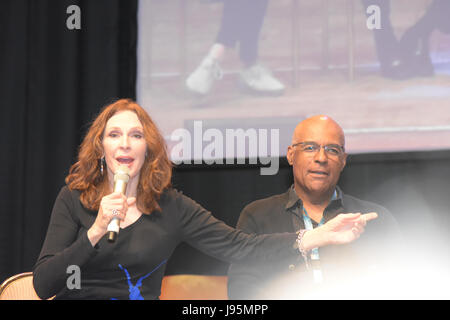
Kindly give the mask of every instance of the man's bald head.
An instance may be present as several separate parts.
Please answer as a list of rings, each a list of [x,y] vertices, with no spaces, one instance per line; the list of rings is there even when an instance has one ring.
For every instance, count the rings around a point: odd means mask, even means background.
[[[325,115],[317,115],[306,119],[300,122],[296,127],[293,134],[292,141],[292,145],[299,142],[306,141],[306,137],[313,136],[317,136],[319,132],[325,131],[336,138],[337,142],[342,146],[346,145],[345,144],[345,138],[343,130],[337,122],[330,117]]]
[[[330,198],[334,191],[340,175],[346,164],[347,155],[343,149],[345,141],[343,129],[334,120],[327,116],[323,115],[317,115],[304,120],[298,124],[294,131],[292,141],[292,145],[288,147],[287,156],[288,162],[293,168],[295,190],[302,199],[315,199],[318,201],[329,201]]]

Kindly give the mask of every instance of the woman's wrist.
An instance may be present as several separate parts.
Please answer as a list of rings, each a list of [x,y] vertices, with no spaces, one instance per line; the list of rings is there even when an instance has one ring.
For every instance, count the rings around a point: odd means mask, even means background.
[[[301,244],[302,250],[306,251],[307,252],[317,247],[321,247],[327,244],[327,241],[324,233],[321,227],[319,227],[305,232],[302,238]]]
[[[95,246],[100,240],[104,235],[105,233],[100,231],[93,225],[87,232],[87,236],[92,246],[95,247]]]

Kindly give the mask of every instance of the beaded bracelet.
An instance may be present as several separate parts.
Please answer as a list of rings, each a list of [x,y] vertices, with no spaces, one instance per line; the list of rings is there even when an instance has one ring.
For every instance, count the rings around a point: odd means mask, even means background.
[[[302,243],[301,244],[304,234],[309,230],[305,229],[301,229],[298,233],[297,239],[296,240],[299,251],[301,254],[304,260],[305,260],[306,268],[309,269],[309,263],[308,256],[308,252],[303,248]]]

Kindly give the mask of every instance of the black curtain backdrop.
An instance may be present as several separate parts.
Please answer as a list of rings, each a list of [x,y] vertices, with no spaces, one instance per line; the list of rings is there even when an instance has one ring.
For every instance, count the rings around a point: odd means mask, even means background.
[[[0,5],[0,99],[1,103],[0,202],[0,281],[14,274],[31,270],[42,246],[54,200],[75,157],[79,143],[89,123],[102,106],[116,98],[135,97],[136,63],[137,0],[27,0],[1,0]],[[429,238],[431,229],[444,245],[449,245],[450,224],[449,207],[450,150],[430,152],[355,155],[351,156],[339,182],[345,192],[383,205],[392,211],[412,243],[424,244]],[[251,201],[284,192],[292,182],[292,172],[286,161],[280,158],[280,170],[276,176],[261,176],[257,165],[215,166],[187,165],[175,168],[173,185],[213,212],[215,216],[234,226],[243,207]],[[225,274],[229,264],[210,258],[185,244],[180,246],[168,264],[167,274],[187,273],[202,274]],[[81,8],[81,30],[66,29],[67,7],[74,4]],[[418,260],[423,258],[423,251],[418,250]]]
[[[137,0],[1,0],[0,5],[0,73],[1,133],[0,174],[1,178],[0,249],[0,281],[13,274],[30,270],[38,255],[45,235],[53,202],[75,157],[77,149],[88,124],[101,107],[114,99],[124,97],[135,98]],[[65,12],[70,5],[78,5],[81,10],[81,30],[69,30],[65,24],[70,15]]]

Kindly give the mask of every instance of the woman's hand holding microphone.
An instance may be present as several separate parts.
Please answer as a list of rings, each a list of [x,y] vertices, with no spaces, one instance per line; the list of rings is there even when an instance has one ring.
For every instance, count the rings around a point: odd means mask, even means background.
[[[136,201],[135,197],[128,198],[120,192],[114,192],[102,198],[97,216],[95,221],[87,233],[88,238],[94,247],[98,242],[107,232],[108,225],[114,217],[118,218],[120,221],[124,221],[129,207],[134,205]]]

